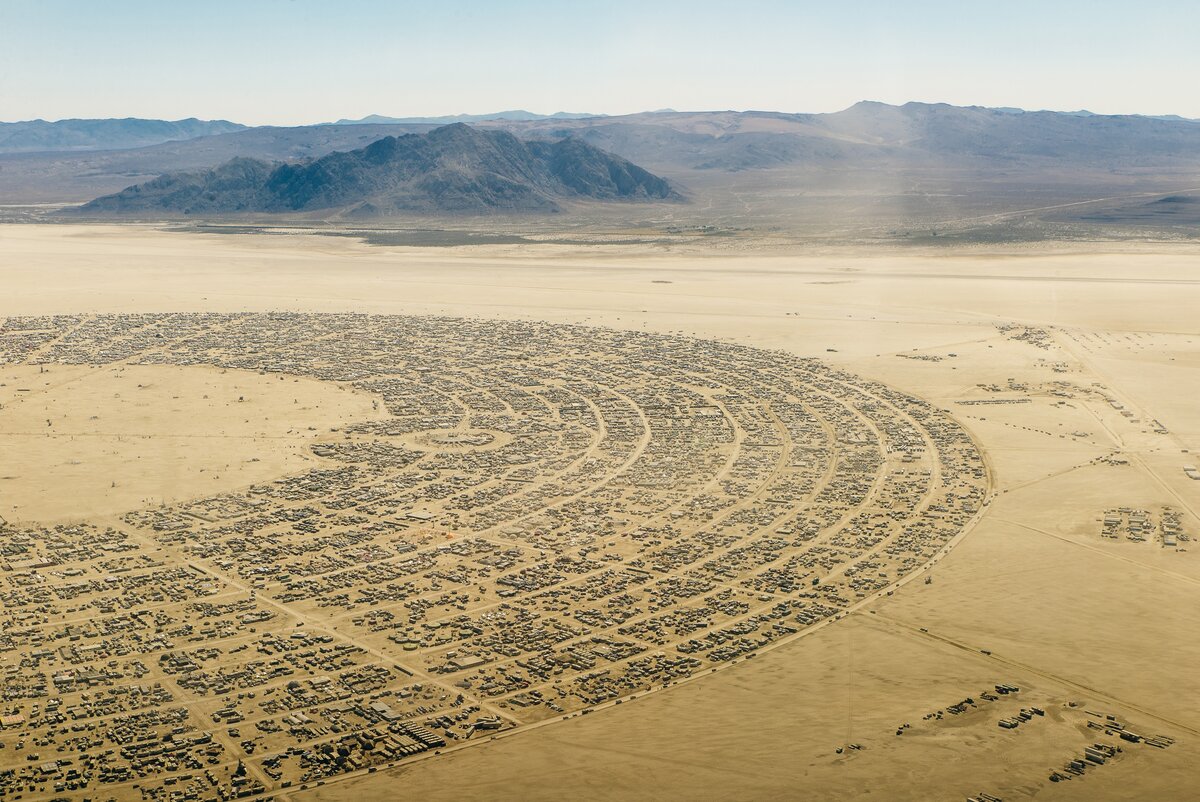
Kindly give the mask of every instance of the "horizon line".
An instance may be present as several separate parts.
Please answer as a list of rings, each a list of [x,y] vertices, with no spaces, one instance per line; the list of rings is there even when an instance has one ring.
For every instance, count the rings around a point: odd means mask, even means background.
[[[1135,117],[1151,119],[1172,118],[1181,121],[1200,122],[1200,118],[1192,118],[1172,112],[1154,114],[1139,112],[1099,113],[1084,108],[1074,109],[1029,109],[1018,106],[959,105],[942,101],[910,100],[899,104],[863,99],[835,111],[819,112],[794,111],[766,108],[685,109],[663,108],[620,113],[558,111],[546,114],[516,108],[487,113],[462,112],[447,114],[389,114],[371,113],[358,117],[344,117],[334,120],[288,124],[266,123],[242,123],[226,117],[207,118],[194,116],[171,119],[164,117],[122,116],[100,117],[64,117],[52,120],[41,117],[18,120],[0,120],[0,125],[16,125],[26,123],[46,123],[115,121],[130,120],[178,123],[192,121],[208,123],[225,122],[251,128],[294,128],[329,125],[372,124],[361,122],[373,116],[398,123],[381,122],[377,124],[403,124],[406,120],[418,125],[423,120],[453,120],[466,117],[461,122],[486,122],[504,119],[503,114],[530,114],[529,120],[508,120],[514,122],[561,119],[570,120],[628,117],[655,114],[774,114],[824,116],[842,113],[861,105],[876,105],[898,108],[915,105],[922,106],[944,106],[961,109],[978,109],[1008,113],[1043,113],[1105,117]]]

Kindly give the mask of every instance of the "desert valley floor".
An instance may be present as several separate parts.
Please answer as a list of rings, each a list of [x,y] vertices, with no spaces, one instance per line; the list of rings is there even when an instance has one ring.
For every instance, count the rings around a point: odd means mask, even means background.
[[[4,599],[2,798],[53,799],[60,760],[94,738],[136,764],[151,748],[122,741],[122,728],[148,728],[175,753],[215,757],[203,766],[90,783],[91,799],[181,799],[184,789],[235,785],[281,799],[945,799],[1177,799],[1199,794],[1200,698],[1192,684],[1200,655],[1200,472],[1200,278],[1191,277],[1200,249],[1185,243],[1078,243],[886,253],[848,246],[786,256],[727,243],[715,250],[537,244],[400,249],[302,233],[202,234],[132,226],[0,225],[0,513],[8,527],[0,584]],[[98,610],[75,592],[89,582],[116,606]],[[137,720],[148,704],[180,711],[176,720]],[[55,711],[38,709],[37,682],[54,684]],[[287,748],[309,727],[312,755]],[[374,739],[410,754],[385,760]],[[528,639],[555,646],[531,656]]]

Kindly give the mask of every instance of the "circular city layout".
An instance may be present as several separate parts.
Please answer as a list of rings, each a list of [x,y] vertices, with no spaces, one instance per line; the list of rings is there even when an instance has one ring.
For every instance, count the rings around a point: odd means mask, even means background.
[[[187,493],[137,499],[107,513],[26,517],[0,505],[0,649],[7,650],[3,724],[29,732],[27,751],[72,761],[68,780],[98,797],[166,799],[178,791],[211,798],[293,787],[391,765],[422,753],[451,749],[547,719],[564,719],[722,668],[820,627],[921,573],[971,525],[984,501],[988,478],[979,451],[961,427],[926,402],[807,358],[684,337],[525,322],[328,314],[144,314],[10,318],[0,324],[0,366],[12,376],[0,390],[0,436],[13,454],[61,445],[63,471],[105,455],[136,474],[105,468],[103,492],[178,473]],[[20,753],[1,756],[0,791],[19,791],[36,782],[39,763]],[[201,411],[219,395],[221,424],[207,422]],[[155,425],[181,439],[157,441]],[[154,423],[173,409],[179,424]]]

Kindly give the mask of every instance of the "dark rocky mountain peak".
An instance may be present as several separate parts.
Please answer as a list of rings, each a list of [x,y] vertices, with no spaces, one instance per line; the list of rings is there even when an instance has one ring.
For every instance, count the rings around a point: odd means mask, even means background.
[[[314,160],[273,165],[256,159],[238,158],[207,171],[164,174],[156,179],[92,201],[82,208],[85,213],[146,213],[199,214],[203,213],[340,211],[359,215],[414,211],[485,212],[495,210],[556,210],[564,200],[662,200],[678,198],[667,181],[628,161],[571,136],[558,141],[522,140],[506,130],[482,129],[457,122],[425,133],[383,137],[357,150],[330,153]]]

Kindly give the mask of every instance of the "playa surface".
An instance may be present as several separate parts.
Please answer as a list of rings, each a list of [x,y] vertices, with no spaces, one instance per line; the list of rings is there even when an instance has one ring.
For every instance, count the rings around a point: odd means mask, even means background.
[[[1200,792],[1193,766],[1200,755],[1200,699],[1190,686],[1200,647],[1194,612],[1200,602],[1200,484],[1183,470],[1200,462],[1200,273],[1200,249],[1186,244],[1070,244],[889,253],[847,247],[800,254],[676,251],[625,246],[486,245],[429,249],[375,247],[348,238],[293,234],[204,235],[129,226],[0,226],[0,317],[130,312],[346,311],[572,323],[694,336],[812,356],[932,402],[967,428],[986,455],[996,496],[984,517],[929,575],[813,634],[720,673],[595,714],[382,771],[286,794],[295,799],[450,799],[763,799],[961,799],[982,791],[1006,799],[1186,798]],[[52,366],[48,375],[26,366],[0,368],[0,515],[44,519],[64,487],[78,503],[55,517],[108,513],[247,485],[303,468],[311,434],[375,416],[371,400],[326,385],[200,368]],[[1170,749],[1131,743],[1113,760],[1056,783],[1049,777],[1098,740],[1109,715],[1140,734],[1172,737]],[[999,684],[1021,689],[957,713],[946,710]],[[1013,729],[997,723],[1033,706],[1045,712]],[[1171,546],[1159,534],[1163,520],[1177,521],[1182,536]],[[113,488],[95,474],[137,463]],[[1151,534],[1140,536],[1132,515],[1153,521]],[[54,476],[55,488],[31,485],[34,475]]]

